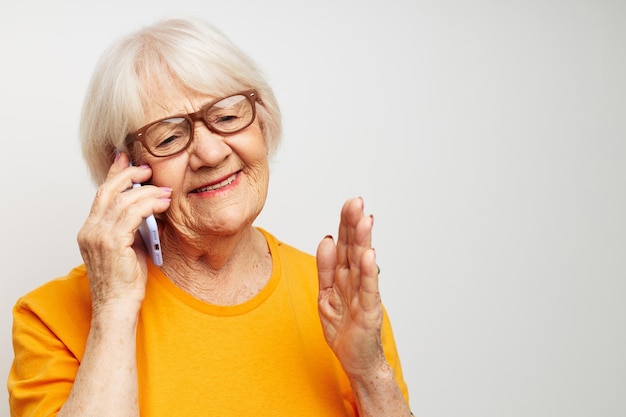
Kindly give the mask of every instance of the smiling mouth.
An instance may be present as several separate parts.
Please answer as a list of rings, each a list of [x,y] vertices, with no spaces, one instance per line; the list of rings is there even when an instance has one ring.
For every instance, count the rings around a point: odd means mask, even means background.
[[[227,178],[218,183],[206,186],[192,191],[191,193],[200,193],[212,191],[225,187],[229,185],[235,181],[239,173],[238,171]]]

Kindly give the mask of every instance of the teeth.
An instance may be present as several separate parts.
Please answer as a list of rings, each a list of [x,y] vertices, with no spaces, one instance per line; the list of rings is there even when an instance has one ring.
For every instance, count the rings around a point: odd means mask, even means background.
[[[237,174],[236,173],[221,182],[220,183],[205,187],[198,189],[194,192],[199,193],[210,191],[224,187],[232,183],[236,178]]]

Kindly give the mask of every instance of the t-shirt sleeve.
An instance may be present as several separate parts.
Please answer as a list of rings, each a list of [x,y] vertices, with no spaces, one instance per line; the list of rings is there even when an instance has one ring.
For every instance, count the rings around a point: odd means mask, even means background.
[[[78,360],[67,347],[29,306],[21,299],[13,308],[13,339],[14,359],[8,378],[9,399],[11,416],[18,417],[53,416],[58,412],[69,396],[79,364]]]

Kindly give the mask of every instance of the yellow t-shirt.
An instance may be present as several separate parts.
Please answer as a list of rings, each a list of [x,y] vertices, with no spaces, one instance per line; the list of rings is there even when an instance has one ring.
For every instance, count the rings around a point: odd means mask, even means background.
[[[215,306],[198,300],[177,287],[156,267],[150,265],[145,298],[140,313],[137,332],[137,360],[141,416],[145,417],[200,416],[357,416],[353,393],[340,364],[324,340],[317,310],[318,281],[314,257],[282,243],[263,230],[271,252],[274,270],[267,286],[251,300],[237,306]],[[85,266],[78,266],[68,276],[50,282],[21,298],[14,308],[13,338],[15,357],[8,380],[11,414],[19,417],[55,415],[67,399],[83,354],[90,324],[91,304]],[[408,395],[389,322],[385,313],[383,333],[385,351],[407,402]]]

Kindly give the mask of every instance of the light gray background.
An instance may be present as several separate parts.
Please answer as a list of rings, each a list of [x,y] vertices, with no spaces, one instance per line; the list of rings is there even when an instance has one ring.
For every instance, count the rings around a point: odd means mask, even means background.
[[[197,15],[215,23],[258,62],[272,82],[284,112],[285,140],[274,162],[269,201],[258,223],[285,241],[311,252],[326,233],[335,233],[341,204],[347,197],[361,195],[375,218],[374,242],[382,270],[380,287],[393,322],[416,416],[626,416],[626,168],[626,2],[616,0],[528,1],[285,1],[116,0],[95,2],[22,0],[2,3],[0,15],[0,114],[2,130],[1,194],[0,375],[7,375],[11,359],[11,307],[19,296],[81,262],[74,236],[88,212],[94,192],[79,154],[76,132],[82,98],[96,59],[117,36],[160,18],[175,15]],[[0,415],[9,415],[4,400]]]

